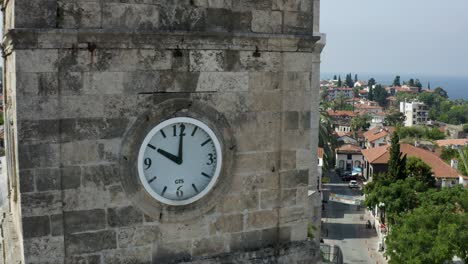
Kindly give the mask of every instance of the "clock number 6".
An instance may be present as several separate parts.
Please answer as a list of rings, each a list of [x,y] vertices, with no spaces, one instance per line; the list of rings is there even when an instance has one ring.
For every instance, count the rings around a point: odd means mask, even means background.
[[[208,165],[212,165],[214,162],[214,158],[213,157],[214,155],[210,153],[209,155],[208,153],[208,156],[209,162],[205,163]]]
[[[183,191],[181,189],[183,186],[182,185],[178,187],[176,193],[177,197],[182,197],[183,195]]]
[[[152,164],[152,160],[150,158],[146,158],[144,161],[144,165],[147,167],[145,168],[146,170],[150,168]]]

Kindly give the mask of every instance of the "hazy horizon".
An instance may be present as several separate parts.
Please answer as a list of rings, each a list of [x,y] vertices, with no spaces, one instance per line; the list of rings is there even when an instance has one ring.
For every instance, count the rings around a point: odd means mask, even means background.
[[[386,1],[364,0],[353,1],[323,0],[321,4],[321,31],[327,35],[327,43],[322,56],[322,72],[349,72],[377,74],[412,75],[430,75],[464,77],[468,77],[468,17],[465,13],[468,9],[468,0],[452,0],[442,5],[440,1],[432,0],[414,0],[410,1],[400,0]]]

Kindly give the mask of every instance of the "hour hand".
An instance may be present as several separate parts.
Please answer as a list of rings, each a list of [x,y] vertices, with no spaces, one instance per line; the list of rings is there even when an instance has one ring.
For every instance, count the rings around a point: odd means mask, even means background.
[[[180,165],[181,163],[180,159],[176,156],[166,151],[159,148],[157,151],[159,153],[175,163]]]

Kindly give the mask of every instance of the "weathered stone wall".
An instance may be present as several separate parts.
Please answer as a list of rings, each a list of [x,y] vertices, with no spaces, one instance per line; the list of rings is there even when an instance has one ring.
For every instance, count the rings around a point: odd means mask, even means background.
[[[5,92],[8,129],[10,206],[2,228],[7,233],[3,242],[14,241],[15,234],[19,237],[5,263],[16,263],[13,257],[24,258],[24,263],[163,263],[167,261],[208,261],[206,257],[262,249],[307,239],[307,226],[311,216],[307,194],[309,181],[316,188],[319,65],[322,46],[318,32],[318,0],[209,0],[175,1],[150,0],[140,1],[99,1],[11,0],[6,2],[5,43]],[[120,148],[124,135],[137,118],[160,103],[172,98],[184,98],[208,105],[222,113],[229,123],[236,142],[233,172],[223,176],[233,179],[229,192],[219,198],[219,204],[201,218],[175,223],[167,219],[155,219],[143,213],[125,194],[119,174]],[[290,259],[312,262],[318,255]]]

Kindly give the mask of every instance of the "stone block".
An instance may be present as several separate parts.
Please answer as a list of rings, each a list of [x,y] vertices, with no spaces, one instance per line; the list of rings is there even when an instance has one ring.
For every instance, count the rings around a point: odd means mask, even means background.
[[[72,255],[77,254],[91,253],[98,252],[104,250],[115,249],[117,246],[116,234],[114,230],[106,230],[102,231],[87,233],[83,233],[71,234],[65,237],[66,252]]]
[[[82,168],[82,178],[83,186],[86,187],[90,186],[91,187],[102,188],[102,187],[120,183],[118,166],[114,164],[108,164],[106,165],[84,166]]]
[[[110,201],[110,195],[109,190],[102,186],[98,188],[93,186],[87,187],[82,187],[75,189],[69,189],[63,191],[63,197],[64,203],[63,210],[67,211],[78,210],[86,210],[102,208],[106,208]]]
[[[202,31],[205,29],[206,21],[206,9],[187,5],[184,6],[180,5],[169,4],[161,6],[160,15],[160,29],[165,30],[197,31]]]
[[[306,111],[301,113],[301,119],[302,129],[307,130],[307,129],[311,129],[311,111]]]
[[[251,28],[252,14],[251,12],[234,12],[228,9],[222,8],[207,8],[206,25],[206,31],[213,31],[234,32],[239,31],[243,32],[250,31]],[[214,0],[217,1],[225,1],[223,0]]]
[[[44,192],[40,193],[25,193],[21,195],[22,216],[24,217],[31,216],[35,216],[55,214],[60,213],[62,208],[62,200],[60,192]]]
[[[283,151],[281,154],[281,169],[284,170],[291,170],[296,168],[296,151]]]
[[[211,224],[210,229],[210,233],[212,234],[221,233],[230,233],[239,232],[243,230],[243,215],[241,214],[237,214],[233,215],[222,215],[217,218],[215,222]]]
[[[35,174],[36,186],[37,190],[40,191],[60,190],[61,188],[61,177],[60,170],[58,169],[37,169]]]
[[[204,72],[200,74],[196,90],[198,92],[244,92],[248,90],[249,78],[248,73],[244,72],[243,73],[223,72]]]
[[[199,72],[218,72],[224,70],[225,58],[225,52],[221,50],[196,50],[194,51],[190,51],[190,71]]]
[[[101,27],[101,18],[102,11],[100,2],[94,1],[78,1],[74,3],[62,3],[61,9],[62,7],[63,17],[60,26],[64,28],[97,28]]]
[[[133,264],[148,264],[152,263],[151,260],[152,256],[151,251],[151,247],[137,247],[139,248],[123,249],[118,249],[107,251],[103,254],[103,263],[128,264],[126,263]]]
[[[281,89],[282,78],[282,74],[281,73],[273,72],[250,72],[249,75],[249,89],[256,92],[259,91],[273,91]]]
[[[61,168],[62,182],[61,180],[63,190],[69,189],[73,189],[78,188],[81,184],[81,168],[78,166],[68,166],[70,167],[65,167]]]
[[[273,10],[290,11],[298,11],[302,10],[303,6],[306,7],[303,3],[311,0],[273,0],[272,3],[272,8]]]
[[[309,170],[293,170],[291,171],[284,171],[280,172],[281,182],[282,184],[282,188],[295,188],[308,185]]]
[[[285,112],[285,116],[284,125],[286,130],[297,130],[299,127],[299,113],[296,111],[287,111],[289,112]]]
[[[74,47],[76,45],[77,41],[77,35],[73,33],[65,33],[58,35],[53,33],[49,33],[43,32],[42,34],[38,34],[37,37],[37,44],[38,48],[52,49],[57,48],[66,49],[70,49]]]
[[[199,218],[187,223],[164,223],[164,228],[160,228],[161,235],[160,237],[160,241],[184,241],[189,238],[193,239],[203,237],[209,236],[209,225],[206,224],[205,219]]]
[[[165,50],[143,49],[139,49],[136,54],[137,56],[137,70],[142,71],[168,70],[172,69],[173,52]]]
[[[300,34],[312,34],[313,32],[313,17],[307,12],[285,12],[284,15],[284,32]]]
[[[85,75],[84,79],[85,84],[83,90],[83,94],[88,94],[92,95],[99,94],[121,94],[124,90],[124,80],[126,73],[122,72],[93,72]]]
[[[296,153],[296,167],[299,169],[312,169],[312,164],[310,156],[312,155],[312,152],[310,150],[306,149],[301,149],[303,150],[297,150]]]
[[[52,215],[50,216],[51,234],[53,236],[60,236],[64,234],[63,229],[64,228],[63,221],[63,214],[58,214],[56,215]]]
[[[24,239],[24,249],[25,263],[60,263],[63,261],[65,252],[64,247],[64,241],[63,237],[40,237],[36,238]]]
[[[282,33],[282,13],[277,11],[270,11],[256,10],[252,10],[252,31],[259,33]]]
[[[171,263],[169,262],[176,263],[186,261],[191,261],[192,241],[190,240],[187,241],[180,241],[174,242],[160,243],[156,244],[153,248],[152,263]]]
[[[232,6],[234,10],[248,11],[255,10],[271,10],[272,5],[271,0],[232,0]]]
[[[276,211],[266,210],[264,211],[257,211],[249,213],[247,219],[247,228],[250,229],[259,229],[264,228],[271,227],[275,226],[278,222],[278,214]]]
[[[158,226],[143,226],[141,227],[122,228],[117,231],[117,235],[118,243],[119,248],[130,248],[146,246],[150,245],[158,241],[160,235],[160,231]]]
[[[54,49],[38,50],[40,49],[32,49],[28,50],[19,50],[15,51],[16,59],[16,70],[19,72],[30,72],[34,73],[45,72],[57,72],[58,50]]]
[[[31,95],[42,96],[57,95],[59,91],[58,82],[58,77],[57,73],[46,72],[34,73],[25,72],[17,74],[16,89],[16,93],[23,95]]]
[[[313,68],[313,62],[314,64],[313,55],[310,53],[298,52],[287,52],[283,53],[283,65],[284,71],[289,72],[312,72]]]
[[[307,91],[311,90],[311,76],[310,72],[286,72],[285,74],[284,72],[282,86],[284,90],[299,91]]]
[[[248,232],[238,233],[232,234],[229,241],[229,245],[232,252],[241,252],[258,250],[264,248],[270,247],[278,244],[279,242],[278,238],[282,231],[277,228],[266,228],[262,230],[257,230]],[[283,232],[283,238],[285,235],[283,230]]]
[[[140,4],[112,3],[104,3],[102,15],[102,27],[106,29],[144,30],[148,31],[151,30],[155,30],[159,28],[159,11],[158,7],[154,5]]]
[[[34,172],[33,170],[21,170],[19,174],[20,180],[20,192],[23,193],[29,192],[33,192],[35,191]]]
[[[221,237],[207,237],[209,238],[204,238],[196,240],[193,241],[192,250],[192,255],[195,256],[210,255],[214,255],[222,253],[225,251],[224,239]]]
[[[250,51],[240,51],[239,54],[240,71],[255,72],[280,72],[282,69],[282,57],[280,53],[276,52],[260,52],[259,55],[254,56],[254,52]]]
[[[160,73],[153,71],[139,71],[135,72],[127,72],[124,76],[122,86],[123,84],[123,93],[128,94],[132,94],[149,93],[158,91],[158,88],[160,88]]]
[[[113,227],[130,226],[140,224],[143,222],[143,214],[132,206],[127,206],[129,207],[115,208],[109,208],[107,211],[107,221],[109,226]]]
[[[67,234],[71,233],[91,231],[100,230],[106,228],[106,217],[104,209],[93,209],[95,210],[72,211],[68,211],[64,212],[64,221],[65,231]]]
[[[23,229],[23,236],[26,240],[28,238],[39,237],[47,236],[49,235],[51,230],[49,216],[37,216],[33,217],[25,217],[22,219]]]
[[[33,1],[21,1],[15,2],[15,14],[14,19],[16,28],[55,28],[57,21],[57,1],[53,0],[37,0]]]
[[[122,137],[124,133],[127,126],[128,120],[124,118],[79,118],[77,119],[63,119],[56,121],[60,126],[60,130],[61,142],[67,142],[83,140],[102,139],[112,139]]]

